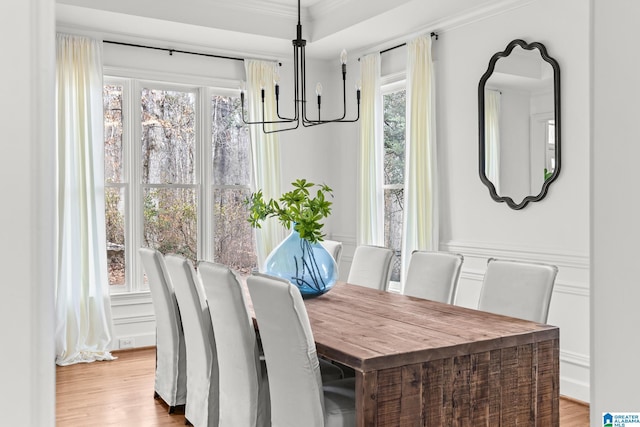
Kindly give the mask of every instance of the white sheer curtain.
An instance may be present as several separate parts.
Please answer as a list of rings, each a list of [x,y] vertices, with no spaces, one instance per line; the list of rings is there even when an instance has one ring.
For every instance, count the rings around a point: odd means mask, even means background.
[[[494,185],[496,193],[500,193],[500,135],[501,94],[499,91],[486,89],[485,92],[485,172],[486,176]]]
[[[112,325],[107,268],[104,201],[102,79],[101,45],[97,42],[88,38],[58,34],[57,39],[56,108],[57,124],[56,154],[57,158],[57,202],[56,231],[57,243],[56,300],[56,363],[60,365],[114,359],[108,351],[112,334]]]
[[[358,169],[359,173],[358,217],[357,244],[384,245],[383,154],[383,123],[382,98],[380,90],[380,54],[376,53],[361,58],[361,105],[359,159]]]
[[[402,282],[406,273],[411,254],[415,250],[439,250],[438,192],[435,105],[435,89],[430,36],[425,35],[408,42],[406,97],[407,95],[406,128],[405,195],[404,200],[402,256]]]
[[[262,190],[265,200],[272,198],[279,198],[281,194],[280,155],[278,133],[265,134],[262,129],[262,125],[250,125],[252,148],[253,180],[255,190]],[[276,71],[277,63],[254,60],[245,60],[245,67],[247,83],[248,107],[249,120],[253,121],[262,120],[262,105],[260,91],[261,87],[272,88]],[[274,219],[269,219],[262,224],[262,228],[256,230],[256,247],[258,263],[261,270],[267,256],[285,237],[284,228]],[[266,89],[264,120],[277,120],[275,97],[272,90]],[[275,126],[267,125],[267,129],[275,129]]]

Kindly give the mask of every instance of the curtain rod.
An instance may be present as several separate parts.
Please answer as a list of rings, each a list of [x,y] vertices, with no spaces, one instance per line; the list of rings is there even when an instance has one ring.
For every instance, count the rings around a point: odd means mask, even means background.
[[[379,53],[382,54],[389,51],[405,46],[406,46],[407,43],[406,42],[386,49],[380,51]],[[430,35],[432,38],[435,37],[435,40],[438,40],[438,34],[434,32],[431,32]]]
[[[108,40],[103,40],[103,43],[113,44],[118,45],[141,48],[164,51],[168,52],[172,56],[174,52],[179,53],[201,56],[223,59],[233,60],[238,61],[244,61],[245,58],[234,57],[221,55],[187,51],[177,49],[157,47],[144,45],[121,42],[112,41]],[[405,46],[407,42],[382,50],[378,53],[382,54],[389,51]],[[430,36],[438,40],[438,34],[434,32],[430,32]],[[282,62],[278,62],[278,66],[282,66]]]
[[[103,40],[103,43],[106,43],[125,46],[143,48],[156,50],[167,51],[172,56],[174,52],[202,56],[234,60],[242,61],[245,59],[234,57],[226,56],[211,54],[202,53],[186,51],[176,49],[156,47],[143,45],[120,42],[105,40]]]
[[[221,55],[204,53],[187,51],[177,49],[149,46],[137,44],[128,43],[112,41],[108,40],[103,40],[103,43],[107,43],[112,44],[133,47],[142,48],[169,52],[169,55],[173,55],[173,53],[180,53],[201,56],[223,59],[238,61],[244,61],[245,58],[234,57]],[[278,62],[278,66],[282,66],[282,62]]]

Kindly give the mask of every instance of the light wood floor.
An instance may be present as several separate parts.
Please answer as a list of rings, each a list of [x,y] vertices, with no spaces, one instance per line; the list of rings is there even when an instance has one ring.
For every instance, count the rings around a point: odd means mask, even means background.
[[[154,388],[155,347],[113,353],[119,358],[110,362],[97,362],[56,368],[57,377],[56,404],[56,425],[60,427],[98,426],[139,427],[166,426],[184,426],[185,418],[181,413],[169,415],[167,406],[162,401],[153,399]],[[587,405],[562,398],[560,408],[560,427],[589,427],[589,409]]]

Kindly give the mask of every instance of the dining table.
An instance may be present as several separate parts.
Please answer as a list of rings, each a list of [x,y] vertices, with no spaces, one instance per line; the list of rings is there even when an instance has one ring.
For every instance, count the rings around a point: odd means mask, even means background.
[[[375,289],[339,282],[329,292],[314,298],[304,299],[318,354],[322,357],[351,368],[355,374],[356,426],[530,426],[553,427],[559,425],[559,328],[553,326]]]

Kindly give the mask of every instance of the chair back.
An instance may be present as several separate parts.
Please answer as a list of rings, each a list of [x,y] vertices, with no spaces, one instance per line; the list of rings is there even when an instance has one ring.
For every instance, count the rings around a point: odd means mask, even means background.
[[[453,304],[456,292],[458,281],[463,260],[463,256],[459,254],[444,252],[414,251],[411,256],[404,286],[404,294],[407,295],[450,304]]]
[[[185,344],[182,323],[174,289],[167,273],[163,255],[158,250],[147,248],[139,248],[139,252],[148,281],[155,314],[156,326],[156,359],[155,392],[171,407],[186,404],[186,361]]]
[[[556,266],[538,263],[531,263],[507,260],[501,260],[490,258],[488,262],[479,299],[478,309],[495,313],[542,323],[547,323],[549,307],[555,280],[558,270]]]
[[[273,426],[291,426],[324,427],[324,394],[316,349],[306,309],[299,291],[295,286],[283,279],[261,275],[247,277],[247,282],[262,341],[269,379],[269,385],[271,404],[271,420]]]
[[[165,259],[167,270],[173,284],[183,323],[185,339],[187,360],[187,387],[188,391],[185,412],[185,418],[195,426],[201,426],[218,425],[218,365],[215,359],[216,349],[209,312],[201,283],[190,261],[182,256],[174,255],[166,255]]]
[[[364,245],[360,245],[355,250],[350,269],[347,281],[349,283],[380,290],[386,290],[389,282],[391,271],[391,264],[393,257],[393,251],[388,248],[378,246]]]
[[[247,308],[243,289],[234,272],[225,265],[203,261],[198,264],[198,269],[208,303],[211,320],[216,341],[217,357],[219,368],[219,388],[225,392],[220,394],[220,426],[242,426],[255,427],[258,421],[259,393],[261,373],[255,330]]]
[[[320,242],[323,247],[331,254],[335,261],[339,269],[340,266],[340,261],[342,253],[343,246],[342,242],[331,240],[324,240]]]

